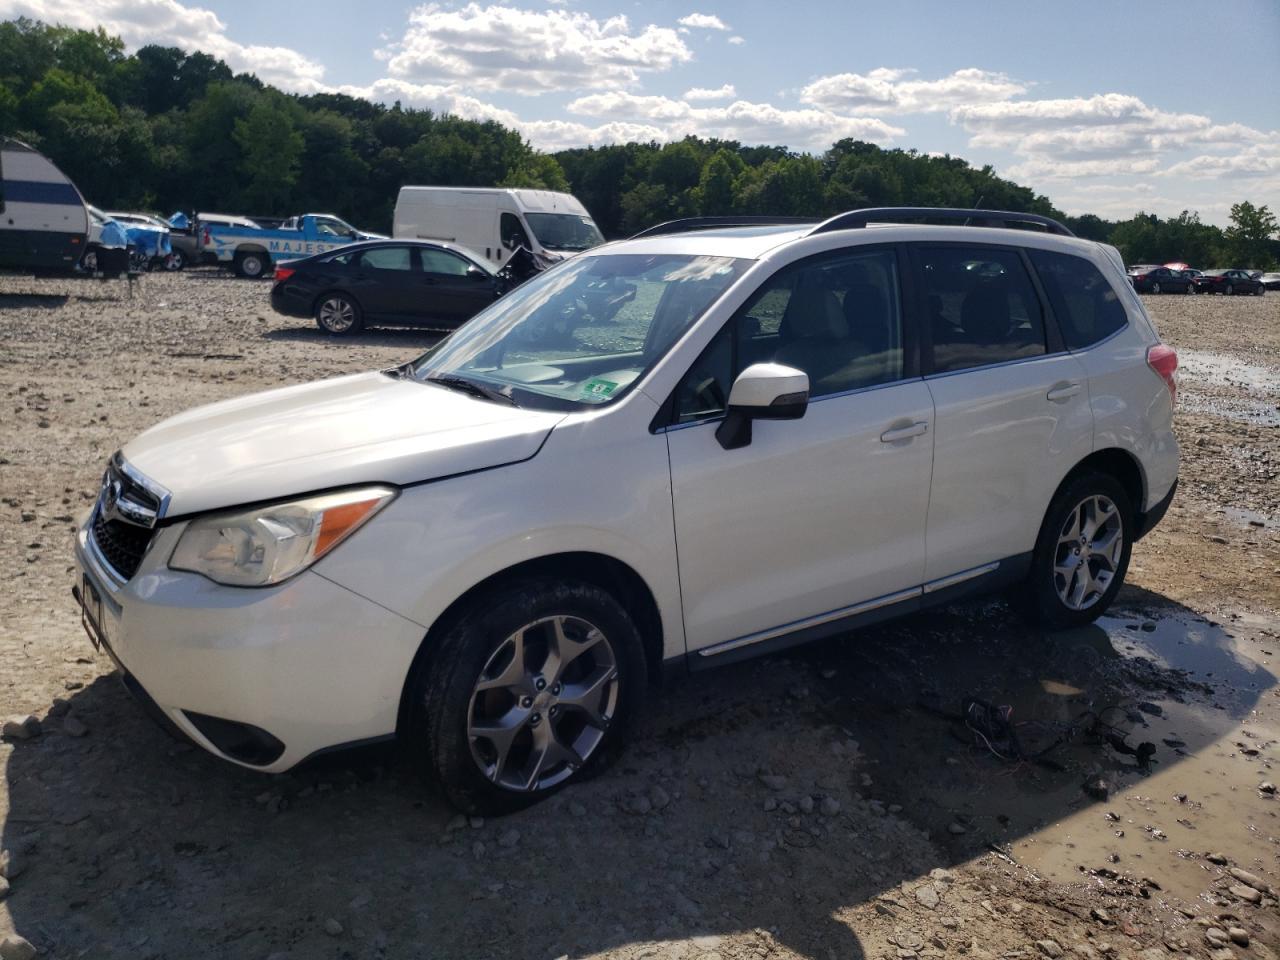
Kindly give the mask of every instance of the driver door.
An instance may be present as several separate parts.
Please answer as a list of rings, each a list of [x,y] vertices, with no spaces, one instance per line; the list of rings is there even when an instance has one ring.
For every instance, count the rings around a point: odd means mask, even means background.
[[[704,352],[675,391],[673,423],[666,431],[671,468],[677,546],[688,650],[710,654],[745,647],[913,599],[924,576],[926,519],[931,475],[933,405],[929,390],[915,369],[914,351],[906,349],[898,253],[892,248],[861,248],[824,254],[784,269],[765,283]],[[797,367],[810,375],[810,404],[800,421],[755,421],[751,443],[739,449],[723,450],[715,435],[734,376],[748,365],[766,360]]]

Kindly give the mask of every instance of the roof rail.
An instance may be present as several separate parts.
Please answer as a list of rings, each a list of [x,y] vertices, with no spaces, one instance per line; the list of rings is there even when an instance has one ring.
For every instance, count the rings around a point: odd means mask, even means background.
[[[808,235],[812,235],[839,230],[862,228],[871,223],[899,223],[919,220],[952,221],[967,225],[987,227],[1012,227],[1016,225],[1033,225],[1043,228],[1045,232],[1066,236],[1074,236],[1071,230],[1057,220],[1037,214],[979,209],[916,207],[880,207],[854,210],[837,215],[818,224]]]
[[[800,226],[819,223],[816,218],[808,217],[764,216],[707,216],[672,220],[649,227],[633,235],[631,239],[704,230],[738,227],[782,225],[795,225]]]

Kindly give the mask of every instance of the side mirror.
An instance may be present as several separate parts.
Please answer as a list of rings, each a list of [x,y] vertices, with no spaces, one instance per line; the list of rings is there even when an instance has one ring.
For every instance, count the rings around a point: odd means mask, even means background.
[[[802,370],[775,363],[757,363],[746,368],[736,379],[731,389],[725,418],[717,429],[716,438],[724,449],[734,449],[750,444],[752,437],[752,421],[756,419],[786,420],[802,418],[807,408],[809,393],[809,378]]]
[[[484,281],[490,279],[490,274],[473,265],[467,268],[466,275],[469,280],[477,282]]]

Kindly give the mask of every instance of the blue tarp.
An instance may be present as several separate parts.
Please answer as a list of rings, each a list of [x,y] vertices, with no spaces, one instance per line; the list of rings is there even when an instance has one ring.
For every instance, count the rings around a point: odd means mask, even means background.
[[[171,245],[168,231],[157,228],[131,224],[126,226],[127,241],[141,253],[151,258],[168,256],[171,252]]]
[[[189,218],[183,212],[177,212],[169,218],[168,222],[171,228],[181,230],[187,230],[190,226]]]
[[[109,219],[102,224],[99,244],[106,248],[121,248],[126,247],[129,241],[127,233],[123,226],[117,221]]]

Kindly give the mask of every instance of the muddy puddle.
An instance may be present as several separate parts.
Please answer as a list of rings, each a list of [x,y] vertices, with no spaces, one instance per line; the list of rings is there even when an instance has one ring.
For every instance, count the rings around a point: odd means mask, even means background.
[[[1257,786],[1280,777],[1270,766],[1280,751],[1274,718],[1257,711],[1273,699],[1277,682],[1268,652],[1280,657],[1280,642],[1259,642],[1258,625],[1238,631],[1213,624],[1181,608],[1152,617],[1136,611],[1107,617],[1089,628],[1046,635],[1034,633],[1000,604],[920,616],[894,628],[820,648],[814,655],[843,691],[840,722],[858,739],[871,771],[863,793],[894,806],[961,856],[995,848],[1046,879],[1073,880],[1099,870],[1156,882],[1164,892],[1191,901],[1206,893],[1212,868],[1205,855],[1221,854],[1242,865],[1272,859],[1280,805]],[[1013,739],[981,723],[981,713],[962,714],[969,699],[1010,711]]]
[[[1240,422],[1269,426],[1280,425],[1280,371],[1264,365],[1244,363],[1226,354],[1186,349],[1179,349],[1180,402],[1191,411],[1212,414]]]

